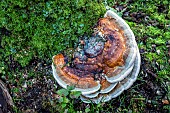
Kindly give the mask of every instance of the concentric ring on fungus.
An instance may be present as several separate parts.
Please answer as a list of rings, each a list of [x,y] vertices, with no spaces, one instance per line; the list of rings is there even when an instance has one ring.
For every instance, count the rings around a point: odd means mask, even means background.
[[[99,19],[95,28],[94,27],[94,32],[91,37],[84,37],[80,39],[78,46],[71,57],[73,59],[69,59],[67,55],[61,54],[55,55],[53,58],[53,65],[52,63],[53,75],[60,86],[67,89],[67,85],[74,85],[76,91],[82,91],[81,100],[87,103],[92,102],[96,103],[108,101],[116,97],[122,93],[122,92],[130,87],[136,79],[140,69],[140,56],[138,48],[135,39],[134,35],[130,28],[122,18],[121,18],[115,13],[110,10],[108,10],[103,18]]]

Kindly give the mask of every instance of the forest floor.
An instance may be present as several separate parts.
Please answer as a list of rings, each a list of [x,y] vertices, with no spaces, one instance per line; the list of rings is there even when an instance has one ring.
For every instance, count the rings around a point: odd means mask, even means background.
[[[73,2],[64,2],[63,0],[53,1],[43,0],[45,1],[31,1],[15,2],[11,0],[7,1],[0,2],[0,30],[0,78],[6,83],[15,105],[11,112],[18,113],[22,112],[25,113],[40,113],[73,112],[80,113],[84,112],[88,113],[98,112],[107,113],[111,112],[120,113],[124,112],[133,113],[170,113],[170,33],[170,6],[168,0],[158,1],[160,0],[149,0],[146,2],[142,0],[134,1],[136,0],[115,0],[115,2],[108,0],[106,4],[115,9],[116,12],[128,23],[135,35],[141,56],[141,69],[137,80],[132,87],[125,91],[119,96],[106,103],[94,104],[93,103],[89,104],[84,103],[78,98],[73,98],[66,96],[65,101],[61,101],[61,96],[56,92],[61,88],[54,79],[52,75],[51,62],[52,64],[52,56],[69,47],[73,47],[74,46],[73,42],[76,42],[78,37],[85,34],[89,35],[92,32],[87,29],[92,29],[93,26],[97,21],[106,11],[103,2],[99,1],[91,2],[91,0],[87,0],[88,2],[81,0],[81,3],[73,4]],[[72,36],[69,34],[75,34]]]

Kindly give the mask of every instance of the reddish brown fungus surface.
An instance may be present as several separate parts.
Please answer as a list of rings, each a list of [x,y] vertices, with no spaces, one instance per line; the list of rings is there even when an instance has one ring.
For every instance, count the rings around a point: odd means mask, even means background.
[[[93,83],[93,85],[96,85],[94,81],[99,80],[102,85],[103,83],[103,87],[109,83],[104,82],[107,80],[102,79],[102,74],[107,74],[110,69],[113,71],[116,67],[116,66],[120,66],[123,65],[124,61],[123,59],[123,55],[125,51],[125,40],[123,34],[123,33],[116,25],[113,18],[107,17],[99,20],[97,24],[96,30],[91,37],[85,37],[78,42],[80,42],[78,46],[72,56],[73,59],[67,63],[64,59],[66,59],[64,55],[60,54],[56,55],[54,59],[54,63],[59,71],[60,71],[60,77],[64,79],[62,80],[68,83],[82,85],[82,86],[79,87],[83,87],[83,82],[78,82],[83,79],[85,81],[87,81]],[[70,81],[65,80],[66,78]]]

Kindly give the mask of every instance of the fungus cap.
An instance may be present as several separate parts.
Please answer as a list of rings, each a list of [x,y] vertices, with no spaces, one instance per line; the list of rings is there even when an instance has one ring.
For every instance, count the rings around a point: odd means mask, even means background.
[[[54,56],[53,59],[52,70],[53,68],[53,75],[56,80],[60,86],[67,89],[67,85],[75,85],[75,91],[82,91],[81,100],[87,103],[92,102],[96,103],[108,101],[116,97],[122,93],[122,92],[130,87],[136,79],[140,69],[140,56],[136,41],[133,32],[123,19],[118,16],[117,14],[110,10],[108,10],[103,18],[99,19],[97,25],[94,29],[94,32],[91,37],[85,37],[80,40],[78,46],[73,53],[71,60],[68,61],[67,55],[59,54]]]

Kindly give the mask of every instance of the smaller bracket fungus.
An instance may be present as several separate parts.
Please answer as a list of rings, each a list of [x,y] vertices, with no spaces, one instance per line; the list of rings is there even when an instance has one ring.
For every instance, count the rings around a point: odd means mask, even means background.
[[[106,102],[116,97],[121,94],[124,90],[128,89],[135,81],[139,72],[140,68],[140,56],[138,48],[135,39],[134,35],[130,28],[123,19],[118,16],[117,14],[110,10],[108,10],[103,18],[99,19],[98,23],[94,29],[94,32],[91,37],[84,37],[80,39],[78,46],[73,53],[70,59],[67,55],[61,54],[55,55],[53,58],[53,62],[52,67],[53,71],[53,75],[59,85],[65,88],[69,85],[74,85],[76,91],[82,91],[81,99],[83,102],[88,103],[92,102],[97,103],[102,102]]]

